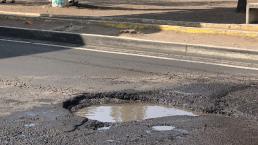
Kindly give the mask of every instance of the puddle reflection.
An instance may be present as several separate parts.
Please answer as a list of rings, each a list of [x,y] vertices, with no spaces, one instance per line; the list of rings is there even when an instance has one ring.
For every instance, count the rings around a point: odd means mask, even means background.
[[[146,119],[162,117],[167,116],[174,116],[179,115],[196,116],[191,112],[189,112],[182,110],[162,105],[158,105],[138,103],[129,103],[127,104],[114,104],[98,105],[92,106],[79,110],[76,114],[83,117],[86,117],[93,120],[97,120],[103,122],[124,122],[142,120]]]

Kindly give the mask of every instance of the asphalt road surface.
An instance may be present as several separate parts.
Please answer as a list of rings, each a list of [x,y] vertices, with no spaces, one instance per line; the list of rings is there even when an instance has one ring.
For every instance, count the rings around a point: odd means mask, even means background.
[[[256,145],[258,141],[258,131],[257,120],[258,108],[257,95],[258,89],[256,81],[257,71],[253,70],[206,64],[186,61],[163,59],[152,57],[123,54],[115,52],[94,51],[87,49],[73,49],[69,47],[62,47],[11,41],[0,40],[0,116],[0,144],[184,144],[203,145],[208,144],[213,145],[236,144]],[[135,122],[108,124],[90,120],[73,115],[72,111],[78,106],[95,98],[95,102],[102,102],[104,98],[112,100],[112,98],[125,99],[131,97],[143,101],[154,101],[161,102],[192,111],[200,116],[184,116],[166,117]],[[154,125],[174,125],[175,130],[162,132],[150,130]],[[111,124],[110,130],[97,131],[96,128],[105,126]],[[69,104],[61,104],[68,99],[72,99]],[[77,96],[82,100],[72,100]]]

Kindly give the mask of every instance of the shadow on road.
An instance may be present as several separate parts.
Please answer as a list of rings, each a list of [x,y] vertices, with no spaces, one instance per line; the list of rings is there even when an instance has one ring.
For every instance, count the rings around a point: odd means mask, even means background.
[[[69,49],[71,48],[63,47],[46,46],[42,45],[33,45],[32,42],[39,42],[43,41],[46,43],[63,45],[68,46],[66,45],[78,47],[81,46],[85,46],[86,44],[85,40],[78,34],[59,33],[53,32],[45,32],[34,30],[15,29],[11,28],[0,27],[0,59],[14,57],[30,55],[49,52],[65,50]],[[23,43],[15,41],[11,41],[1,40],[2,37],[2,39],[6,39],[13,40],[11,39],[27,41],[26,42],[28,43]]]
[[[108,5],[106,6],[94,5],[86,3],[80,3],[78,6],[79,9],[91,9],[106,10],[130,10],[145,11],[162,11],[173,10],[177,10],[177,8],[147,8],[149,7],[141,8],[137,8],[123,7]]]
[[[236,12],[236,6],[237,2],[231,1],[213,1],[215,2],[209,1],[173,1],[161,0],[157,1],[143,0],[134,1],[120,0],[90,0],[84,1],[80,1],[79,9],[90,9],[107,10],[107,14],[109,10],[123,10],[127,11],[132,10],[139,11],[143,11],[143,13],[139,14],[117,15],[112,17],[140,18],[151,19],[179,21],[197,22],[216,23],[225,23],[238,24],[245,23],[245,14]]]
[[[148,10],[148,6],[201,6],[205,5],[222,4],[230,4],[234,1],[216,1],[202,0],[198,1],[178,0],[129,0],[131,1],[127,0],[80,0],[80,3],[86,3],[89,5],[108,7],[116,7],[116,5],[133,5],[138,6],[143,5],[141,6],[146,6],[145,9]]]
[[[131,18],[142,18],[146,19],[165,20],[176,21],[197,22],[213,23],[228,24],[241,24],[245,23],[245,14],[241,13],[237,13],[234,8],[212,8],[208,9],[174,9],[173,11],[161,12],[146,13],[140,14],[122,15],[116,16],[112,16],[110,17]]]

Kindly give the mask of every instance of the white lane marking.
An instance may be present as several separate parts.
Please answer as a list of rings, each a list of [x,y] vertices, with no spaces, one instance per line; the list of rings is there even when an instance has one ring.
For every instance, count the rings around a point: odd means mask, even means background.
[[[252,67],[241,66],[235,65],[226,64],[222,64],[210,62],[205,62],[193,60],[185,60],[181,59],[173,58],[158,56],[146,55],[142,54],[138,54],[122,52],[109,51],[103,50],[92,49],[80,47],[62,46],[63,45],[50,44],[35,42],[31,42],[19,40],[2,39],[1,37],[0,41],[4,41],[11,42],[27,44],[39,45],[53,47],[69,48],[70,49],[79,50],[95,52],[105,53],[114,54],[130,56],[134,56],[147,58],[151,58],[163,60],[168,60],[184,62],[190,63],[194,63],[210,65],[225,67],[234,68],[242,69],[247,70],[253,70],[258,71],[258,68]]]

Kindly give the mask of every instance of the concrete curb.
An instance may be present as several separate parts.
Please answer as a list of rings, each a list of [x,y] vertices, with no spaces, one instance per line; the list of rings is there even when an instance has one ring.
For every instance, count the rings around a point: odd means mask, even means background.
[[[42,14],[36,13],[31,13],[17,12],[12,12],[0,11],[0,15],[14,16],[18,16],[31,17],[40,17],[41,15]]]
[[[0,18],[15,19],[34,19],[38,18],[45,19],[56,19],[66,21],[64,20],[82,22],[82,20],[89,21],[93,22],[94,21],[99,24],[111,27],[123,29],[136,29],[140,30],[145,29],[152,29],[160,31],[172,31],[185,33],[198,34],[203,34],[222,35],[253,38],[258,38],[258,25],[235,24],[217,24],[207,23],[187,22],[171,21],[167,21],[147,19],[128,18],[100,17],[95,17],[73,16],[66,16],[56,15],[44,14],[30,13],[8,12],[0,11]]]
[[[84,45],[84,41],[82,39],[80,34],[70,33],[61,33],[52,31],[48,31],[31,29],[16,28],[10,27],[0,27],[0,37],[14,38],[21,39],[29,40],[31,39],[39,41],[55,42],[60,43],[71,44],[80,45],[78,46]]]
[[[250,50],[240,49],[225,47],[208,46],[202,45],[197,45],[178,43],[173,43],[154,41],[136,39],[126,38],[120,38],[112,36],[108,36],[87,34],[70,33],[64,32],[46,31],[42,30],[28,29],[9,27],[0,27],[0,37],[5,38],[9,38],[23,40],[38,41],[42,41],[47,42],[53,44],[61,43],[63,45],[73,46],[80,47],[86,47],[95,46],[108,48],[112,49],[115,48],[122,51],[127,50],[132,52],[134,51],[146,52],[156,54],[161,53],[167,55],[192,56],[204,58],[210,58],[220,60],[233,60],[239,62],[246,62],[254,64],[257,64],[258,60],[258,51],[254,51]]]
[[[134,23],[116,22],[108,22],[104,21],[106,22],[102,22],[103,25],[121,29],[139,29],[137,30],[146,29],[152,29],[160,31],[172,31],[184,33],[197,34],[203,34],[222,35],[232,36],[243,37],[254,38],[258,38],[258,32],[248,31],[231,30],[225,29],[210,28],[188,27],[182,26],[164,25],[146,24]]]
[[[136,18],[116,17],[99,17],[79,16],[69,16],[55,15],[43,14],[40,16],[45,17],[53,18],[68,19],[75,19],[96,20],[109,21],[124,22],[128,22],[142,24],[147,24],[160,25],[169,26],[167,25],[176,26],[188,27],[201,28],[205,28],[224,29],[230,30],[249,31],[257,31],[258,33],[258,25],[252,24],[224,24],[212,23],[194,22],[180,21],[164,20],[148,19],[140,18]]]

